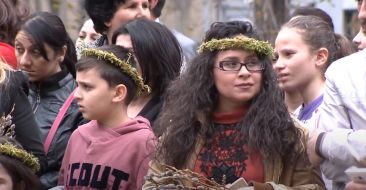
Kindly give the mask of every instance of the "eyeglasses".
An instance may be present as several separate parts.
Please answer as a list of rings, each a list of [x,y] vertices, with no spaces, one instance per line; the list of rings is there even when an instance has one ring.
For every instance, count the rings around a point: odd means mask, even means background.
[[[245,63],[242,63],[234,61],[220,61],[219,63],[219,67],[216,67],[219,69],[225,71],[237,71],[241,70],[242,66],[246,66],[244,67],[250,72],[256,72],[264,70],[264,65],[258,60],[253,60]]]

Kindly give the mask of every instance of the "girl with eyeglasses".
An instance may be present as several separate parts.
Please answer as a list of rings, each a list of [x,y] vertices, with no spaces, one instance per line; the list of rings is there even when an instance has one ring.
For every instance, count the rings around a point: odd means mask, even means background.
[[[158,145],[155,158],[150,164],[151,168],[146,179],[143,189],[154,189],[157,184],[164,185],[174,184],[166,171],[172,166],[180,170],[187,169],[207,178],[216,180],[218,186],[229,185],[236,182],[240,178],[244,178],[250,185],[249,189],[283,189],[292,187],[298,189],[323,189],[324,187],[317,168],[312,167],[307,159],[304,145],[306,134],[298,122],[291,118],[283,101],[281,92],[276,81],[276,76],[271,64],[271,59],[273,51],[270,44],[260,40],[249,22],[232,21],[214,23],[206,34],[203,44],[199,47],[199,53],[188,67],[186,72],[182,73],[168,88],[166,99],[161,112],[155,123],[156,135],[162,137]],[[194,188],[204,178],[184,178],[182,174],[172,174],[178,178],[175,182],[182,182],[182,186]]]

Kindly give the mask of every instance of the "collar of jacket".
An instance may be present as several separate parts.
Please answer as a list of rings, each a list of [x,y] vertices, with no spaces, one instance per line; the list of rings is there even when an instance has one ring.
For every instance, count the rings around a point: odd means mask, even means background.
[[[68,72],[63,70],[59,72],[51,76],[44,80],[35,82],[29,82],[29,84],[30,88],[34,90],[39,89],[37,90],[45,91],[42,89],[47,89],[47,91],[52,91],[58,89],[63,86],[70,80],[68,78],[72,78],[70,74],[70,77],[67,77],[68,76]],[[68,79],[68,80],[64,80],[67,78]]]

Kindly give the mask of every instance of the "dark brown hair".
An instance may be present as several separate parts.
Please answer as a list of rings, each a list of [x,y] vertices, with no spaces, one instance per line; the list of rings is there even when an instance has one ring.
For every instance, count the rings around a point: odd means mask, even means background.
[[[282,28],[291,28],[298,29],[304,42],[309,45],[311,51],[317,50],[321,48],[325,48],[328,50],[329,56],[328,54],[327,64],[323,71],[333,62],[338,59],[344,56],[348,53],[352,52],[353,47],[351,42],[349,43],[343,43],[345,42],[340,43],[340,40],[347,40],[334,33],[328,23],[316,16],[296,16],[286,23],[284,24]]]
[[[108,83],[109,87],[113,87],[119,84],[124,84],[127,89],[127,97],[125,103],[127,106],[135,96],[137,87],[133,80],[118,67],[109,63],[102,59],[98,59],[97,57],[91,56],[84,56],[84,54],[76,64],[76,69],[78,72],[85,71],[92,69],[96,69],[100,76],[102,78]],[[135,63],[133,57],[129,57],[129,51],[125,48],[120,46],[112,45],[110,46],[104,46],[96,48],[97,49],[112,53],[117,57],[123,60],[129,60],[132,66],[135,66]]]
[[[173,82],[168,89],[167,96],[160,115],[154,124],[156,135],[159,136],[163,135],[163,141],[158,145],[157,152],[157,159],[168,164],[181,169],[186,164],[190,154],[194,151],[198,138],[203,138],[206,143],[210,143],[210,136],[214,130],[212,118],[217,105],[219,93],[214,83],[213,68],[218,51],[201,53],[195,57],[189,65],[186,71]],[[262,80],[261,89],[258,95],[252,99],[248,111],[243,119],[236,125],[240,130],[240,134],[237,134],[240,141],[237,146],[242,147],[245,143],[253,150],[259,150],[265,158],[274,157],[274,156],[282,159],[293,158],[298,152],[295,147],[300,141],[301,131],[295,127],[293,122],[282,99],[282,93],[277,84],[276,79],[276,75],[273,69],[270,57],[264,56],[257,56],[265,67],[262,73]],[[249,22],[236,21],[230,22],[220,22],[214,23],[206,34],[204,41],[208,41],[212,39],[219,39],[232,37],[241,34],[252,38],[259,39],[255,31]]]
[[[14,44],[15,37],[21,26],[28,14],[28,10],[22,7],[17,0],[1,0],[0,3],[0,41],[7,43],[11,45],[15,45]]]

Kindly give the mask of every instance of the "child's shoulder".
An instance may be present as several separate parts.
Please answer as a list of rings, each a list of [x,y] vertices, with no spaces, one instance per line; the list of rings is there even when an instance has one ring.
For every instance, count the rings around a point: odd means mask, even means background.
[[[150,125],[142,124],[139,127],[139,129],[133,132],[133,136],[134,134],[135,138],[140,139],[144,139],[150,137],[155,137],[154,132],[153,132],[151,127]]]
[[[134,122],[135,120],[137,127],[138,125],[138,130],[136,130],[133,132],[136,139],[142,140],[145,139],[155,139],[155,136],[150,124],[150,123],[147,119],[140,116],[139,116],[134,119]]]
[[[152,130],[152,128],[149,120],[141,116],[138,116],[132,120],[140,127],[137,128],[139,128],[138,132],[139,131],[146,133],[153,133]]]
[[[80,135],[81,133],[85,133],[94,132],[92,131],[97,129],[95,129],[97,125],[96,121],[92,120],[93,121],[90,121],[77,127],[72,133],[71,137]]]
[[[140,116],[138,116],[133,119],[133,120],[141,124],[142,125],[150,126],[148,127],[151,128],[151,126],[150,122],[147,118]]]
[[[75,128],[75,131],[88,130],[92,127],[96,127],[98,125],[96,121],[94,120],[92,120],[88,122],[78,126],[76,130]]]

